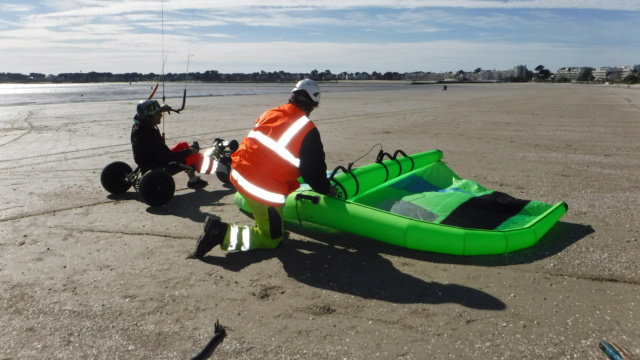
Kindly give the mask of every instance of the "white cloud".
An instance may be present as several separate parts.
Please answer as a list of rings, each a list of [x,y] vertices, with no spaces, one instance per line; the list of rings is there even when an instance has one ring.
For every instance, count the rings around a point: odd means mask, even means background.
[[[640,2],[633,0],[379,0],[373,1],[351,0],[328,0],[308,2],[297,0],[271,0],[267,3],[263,0],[236,0],[231,3],[222,1],[209,1],[205,0],[195,1],[191,4],[178,0],[164,2],[170,4],[174,8],[194,6],[198,8],[216,10],[247,8],[262,8],[266,7],[273,8],[296,9],[309,8],[329,10],[336,10],[379,7],[401,9],[411,9],[431,7],[444,8],[455,8],[486,9],[490,8],[501,9],[525,8],[532,9],[592,9],[636,11],[640,10]]]
[[[521,64],[532,67],[542,64],[553,71],[566,66],[608,66],[628,64],[630,58],[640,58],[640,50],[624,51],[612,50],[603,45],[586,48],[581,47],[569,48],[564,44],[534,43],[513,44],[454,41],[435,41],[429,42],[382,44],[375,46],[358,43],[339,44],[328,42],[322,42],[305,45],[295,42],[249,43],[195,43],[191,45],[190,71],[217,70],[224,73],[266,71],[307,72],[314,69],[322,71],[328,69],[335,73],[363,71],[396,72],[425,71],[439,72],[463,70],[470,71],[477,68],[505,70]],[[119,37],[99,46],[74,46],[47,48],[45,58],[42,50],[29,49],[19,52],[16,59],[20,64],[20,69],[13,71],[25,73],[33,72],[52,73],[83,71],[114,72],[149,72],[160,73],[162,69],[160,50],[156,46],[158,38],[154,38],[149,42],[138,42],[134,39]],[[181,43],[169,49],[165,72],[185,72],[189,44]],[[585,63],[585,54],[589,54],[589,62]],[[77,55],[68,57],[69,52]]]
[[[373,1],[351,0],[329,0],[306,2],[295,0],[271,0],[267,3],[262,0],[236,0],[231,5],[227,2],[202,0],[194,2],[198,8],[214,10],[246,8],[261,8],[265,7],[294,9],[299,8],[310,8],[330,10],[336,10],[379,7],[401,9],[411,9],[432,7],[443,8],[455,8],[486,9],[490,8],[501,9],[526,8],[531,9],[592,9],[636,11],[640,10],[640,2],[631,0],[496,0],[381,0]],[[178,0],[169,2],[177,8],[181,6],[189,7],[189,3],[180,5]]]
[[[154,13],[163,10],[168,13],[180,10],[189,11],[196,9],[199,13],[207,11],[241,13],[273,13],[273,18],[278,19],[277,13],[310,11],[327,10],[344,10],[367,9],[374,7],[394,9],[443,8],[487,9],[590,9],[636,11],[640,11],[640,1],[622,0],[517,0],[384,0],[364,2],[360,0],[327,0],[320,2],[316,1],[307,3],[296,0],[271,0],[267,3],[262,0],[237,0],[232,2],[222,1],[185,1],[181,0],[149,1],[128,0],[124,1],[75,1],[63,0],[49,3],[50,8],[57,10],[32,16],[28,20],[41,21],[48,18],[56,19],[67,18],[96,18],[109,15],[121,15],[135,13]],[[33,7],[17,4],[2,5],[3,10],[17,12],[32,11]]]
[[[580,66],[579,61],[589,61],[585,66],[609,65],[640,58],[638,52],[619,39],[634,28],[640,6],[640,1],[618,0],[412,0],[382,0],[366,2],[352,0],[304,2],[291,0],[246,0],[226,1],[182,0],[148,1],[51,0],[43,3],[48,12],[35,12],[37,7],[17,4],[0,4],[0,51],[11,52],[13,56],[3,59],[5,67],[0,71],[53,73],[75,71],[80,67],[87,71],[142,72],[158,67],[162,47],[169,53],[167,71],[183,72],[190,42],[192,42],[192,71],[250,72],[262,70],[308,71],[313,68],[353,71],[448,71],[481,67],[508,68],[521,63],[542,63],[549,68],[564,66]],[[558,9],[607,9],[583,11],[554,11]],[[616,16],[600,18],[593,15],[600,12]],[[588,21],[579,17],[588,14]]]
[[[25,4],[12,4],[8,3],[10,4],[0,4],[0,12],[5,13],[22,13],[31,11],[35,8],[33,6]]]

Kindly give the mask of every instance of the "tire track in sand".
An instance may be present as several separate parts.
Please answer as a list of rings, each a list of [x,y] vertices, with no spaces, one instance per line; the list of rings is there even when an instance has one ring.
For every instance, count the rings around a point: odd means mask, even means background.
[[[21,128],[16,127],[16,123],[22,121],[26,122],[28,125],[28,127],[25,132],[10,140],[4,143],[0,144],[0,146],[4,146],[14,142],[31,133],[34,128],[33,124],[27,120],[31,117],[32,113],[28,110],[26,115],[23,119],[13,122],[11,126],[10,131],[13,130],[18,130]]]

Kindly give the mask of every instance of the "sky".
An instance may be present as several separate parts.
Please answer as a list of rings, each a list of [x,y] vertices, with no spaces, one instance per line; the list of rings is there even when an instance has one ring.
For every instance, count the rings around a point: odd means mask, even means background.
[[[0,72],[57,74],[66,72],[165,73],[201,72],[215,70],[221,73],[292,72],[330,71],[335,74],[343,72],[437,72],[485,70],[506,70],[524,64],[531,70],[541,65],[555,73],[561,67],[592,67],[633,65],[640,64],[640,0],[300,0],[3,0],[0,6]]]

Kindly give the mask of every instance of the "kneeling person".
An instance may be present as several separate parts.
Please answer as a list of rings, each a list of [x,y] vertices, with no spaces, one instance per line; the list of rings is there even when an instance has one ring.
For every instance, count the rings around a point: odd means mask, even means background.
[[[222,222],[216,217],[207,217],[204,226],[204,232],[198,240],[194,257],[200,258],[219,244],[224,251],[240,250],[267,249],[276,248],[283,239],[284,227],[282,216],[286,197],[301,186],[297,180],[300,176],[316,192],[335,197],[336,190],[327,179],[325,157],[319,131],[308,117],[319,104],[320,96],[320,89],[316,82],[308,78],[298,82],[293,90],[288,103],[267,111],[259,117],[252,130],[232,156],[232,164],[231,181],[248,205],[256,222],[256,226],[240,226]]]

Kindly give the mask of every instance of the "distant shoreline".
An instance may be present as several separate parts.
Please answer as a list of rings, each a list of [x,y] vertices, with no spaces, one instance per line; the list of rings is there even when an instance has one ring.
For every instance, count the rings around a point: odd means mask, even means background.
[[[594,82],[584,81],[567,82],[535,81],[504,81],[500,80],[490,81],[467,81],[445,80],[385,80],[374,79],[370,80],[319,80],[318,83],[323,84],[396,84],[423,85],[454,84],[521,84],[525,83],[536,84],[573,84],[596,85],[612,85],[633,86],[638,84],[610,83]],[[81,85],[102,84],[155,84],[159,83],[174,84],[196,83],[201,84],[230,84],[249,85],[253,84],[280,85],[288,85],[296,81],[219,81],[185,80],[167,81],[161,82],[149,80],[141,80],[139,81],[109,81],[79,82],[69,81],[65,82],[49,81],[30,81],[0,82],[0,85],[66,85],[77,84]]]
[[[88,82],[82,81],[22,81],[0,82],[0,85],[21,84],[27,85],[50,84],[132,84],[144,84],[167,83],[175,84],[194,83],[201,83],[205,84],[209,83],[214,84],[269,84],[278,85],[283,84],[287,85],[296,82],[296,80],[288,81],[214,81],[192,80],[174,80],[168,81],[141,80],[137,81],[92,81]],[[372,79],[370,80],[318,80],[317,82],[321,84],[338,83],[410,83],[413,81],[407,80],[384,80]]]

